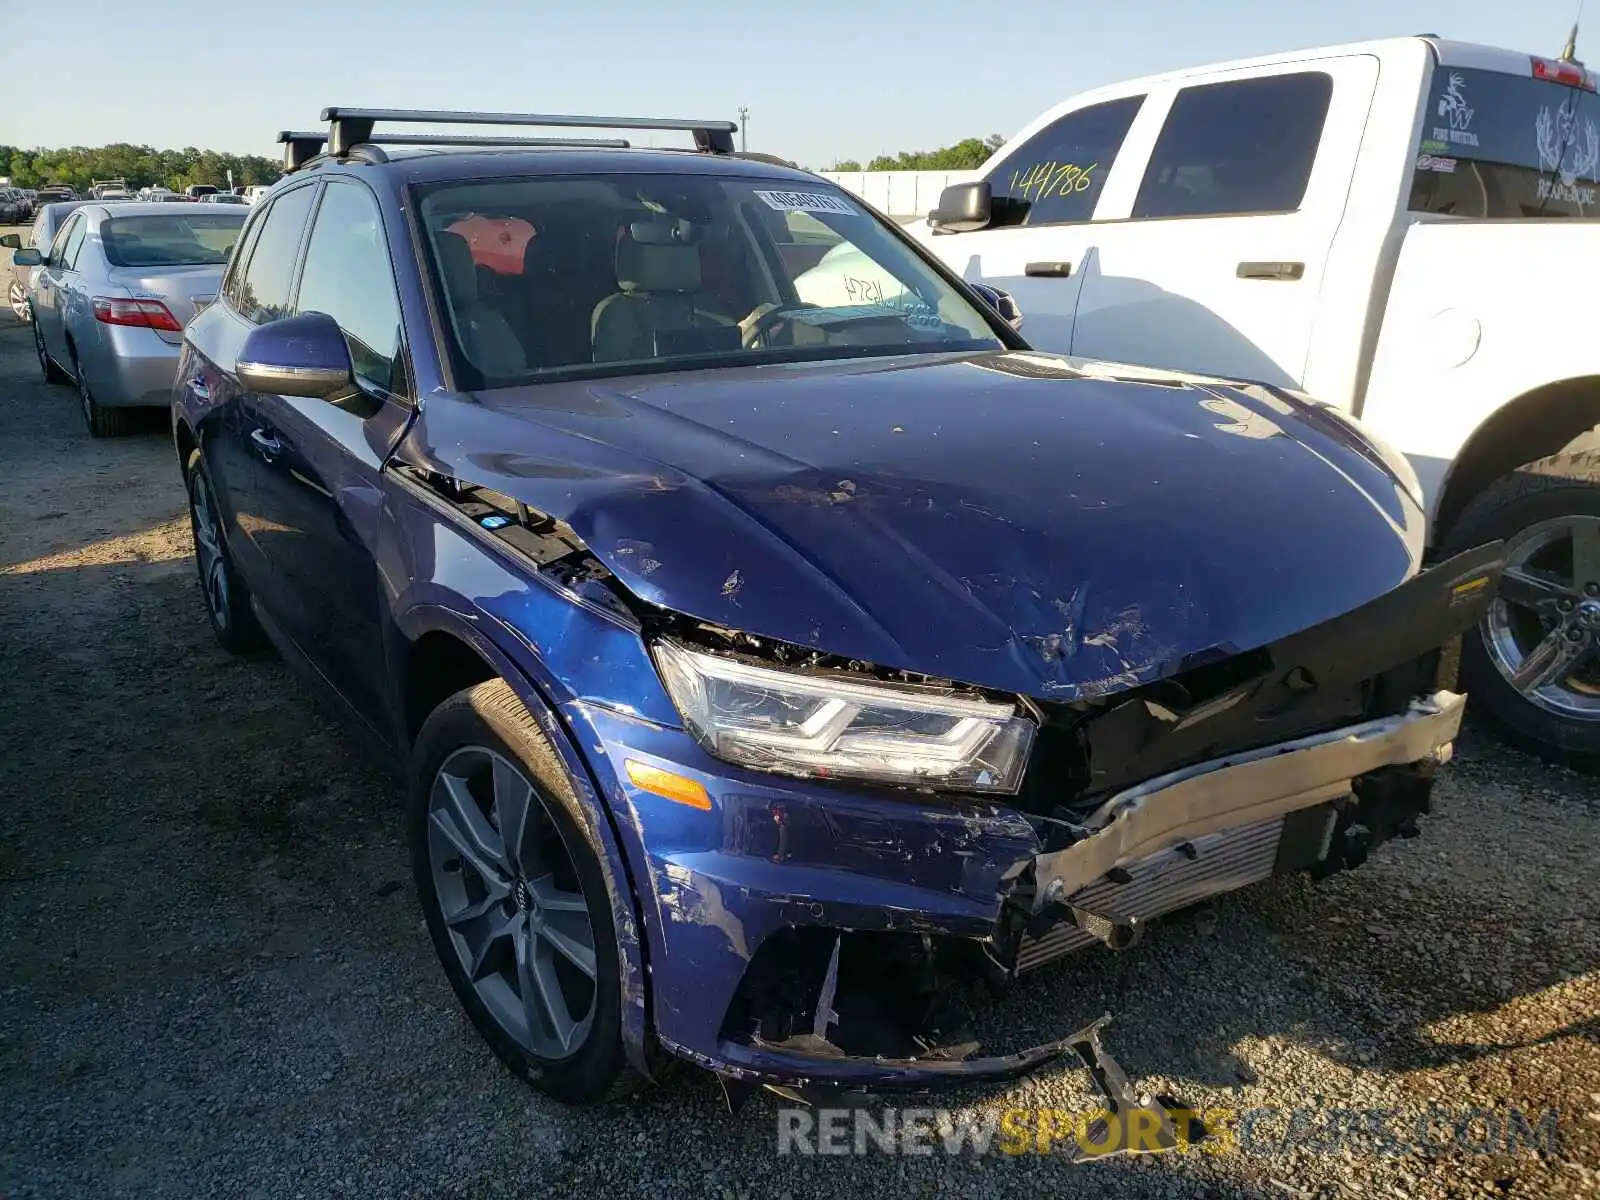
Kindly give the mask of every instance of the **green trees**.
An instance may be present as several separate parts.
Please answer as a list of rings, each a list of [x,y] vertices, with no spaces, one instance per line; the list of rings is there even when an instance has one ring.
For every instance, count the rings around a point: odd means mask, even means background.
[[[82,191],[95,179],[124,178],[131,188],[160,185],[180,191],[191,184],[204,183],[226,187],[231,167],[234,186],[273,183],[283,173],[277,161],[257,155],[235,155],[189,147],[179,150],[157,150],[151,147],[121,143],[100,147],[39,148],[31,149],[0,145],[0,174],[9,175],[13,186],[35,188],[48,183],[63,183]]]
[[[858,160],[841,160],[828,169],[833,171],[942,170],[971,170],[980,166],[1006,141],[1002,135],[993,134],[983,139],[971,137],[946,147],[930,151],[903,151],[896,155],[879,155],[868,162],[864,169]]]

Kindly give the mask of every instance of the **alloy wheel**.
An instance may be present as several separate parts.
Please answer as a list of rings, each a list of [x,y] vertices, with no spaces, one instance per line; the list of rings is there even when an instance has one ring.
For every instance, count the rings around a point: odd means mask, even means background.
[[[31,320],[31,311],[25,290],[20,283],[13,281],[9,287],[9,303],[12,310],[19,319],[26,322]]]
[[[1506,680],[1531,703],[1567,718],[1600,721],[1600,516],[1570,515],[1539,522],[1519,532],[1506,543],[1505,567],[1499,591],[1483,619],[1483,640],[1491,660]]]
[[[597,996],[595,936],[572,858],[533,783],[520,765],[492,749],[468,745],[449,754],[436,773],[430,792],[427,828],[429,872],[446,929],[463,971],[496,1023],[522,1048],[548,1063],[569,1058],[582,1049],[594,1022]]]
[[[228,580],[215,504],[204,474],[197,472],[194,476],[191,491],[191,505],[197,563],[201,583],[211,615],[220,629],[227,629],[229,609]]]

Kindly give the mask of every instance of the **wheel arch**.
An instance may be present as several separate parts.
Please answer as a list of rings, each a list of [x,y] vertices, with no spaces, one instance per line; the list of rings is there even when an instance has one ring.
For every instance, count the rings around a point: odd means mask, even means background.
[[[1588,375],[1546,384],[1526,392],[1500,407],[1472,433],[1453,460],[1445,477],[1433,518],[1431,541],[1436,548],[1447,540],[1451,527],[1475,498],[1493,482],[1521,466],[1557,452],[1600,424],[1600,375]]]
[[[593,835],[601,849],[600,863],[610,897],[620,956],[622,1034],[628,1062],[647,1077],[653,1077],[645,941],[638,894],[610,806],[603,801],[606,786],[572,734],[569,718],[557,701],[556,681],[538,679],[488,636],[473,617],[454,608],[426,602],[396,614],[396,626],[404,643],[396,677],[409,747],[435,703],[418,714],[412,707],[437,694],[439,700],[489,678],[503,678],[530,712],[564,763]],[[452,681],[460,684],[442,693]]]

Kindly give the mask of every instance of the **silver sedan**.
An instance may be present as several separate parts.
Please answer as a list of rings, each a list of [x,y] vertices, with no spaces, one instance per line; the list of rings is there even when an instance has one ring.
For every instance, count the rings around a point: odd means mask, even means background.
[[[28,297],[40,367],[47,382],[75,382],[89,429],[98,438],[127,432],[134,407],[165,407],[169,402],[185,323],[217,294],[225,266],[248,213],[226,206],[202,207],[131,202],[89,203],[70,213],[48,248],[17,249],[12,260],[18,267],[36,267]]]

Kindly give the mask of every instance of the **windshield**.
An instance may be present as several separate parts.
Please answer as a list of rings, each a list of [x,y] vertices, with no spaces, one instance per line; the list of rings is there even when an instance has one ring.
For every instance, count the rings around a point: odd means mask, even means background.
[[[849,196],[819,180],[798,186],[769,180],[698,176],[619,174],[450,183],[424,189],[419,209],[442,290],[458,372],[467,388],[505,386],[544,378],[924,351],[995,349],[1002,344],[988,320],[917,254]]]
[[[220,265],[225,263],[243,225],[245,214],[185,212],[181,214],[113,217],[102,226],[102,238],[107,259],[115,267],[134,267]]]

